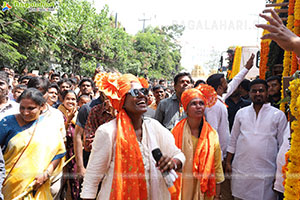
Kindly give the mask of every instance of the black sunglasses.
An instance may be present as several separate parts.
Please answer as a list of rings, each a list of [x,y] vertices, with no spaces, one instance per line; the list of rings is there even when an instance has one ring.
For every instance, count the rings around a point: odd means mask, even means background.
[[[128,91],[128,95],[129,93],[132,97],[136,97],[140,94],[138,93],[141,93],[146,96],[149,94],[149,90],[146,88],[142,88],[138,89],[131,89]]]

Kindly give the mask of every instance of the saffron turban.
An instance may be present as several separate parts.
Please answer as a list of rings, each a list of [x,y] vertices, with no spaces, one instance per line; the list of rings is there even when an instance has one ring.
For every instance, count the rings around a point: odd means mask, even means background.
[[[181,100],[181,102],[185,111],[187,110],[187,107],[191,100],[197,98],[199,98],[203,100],[205,104],[206,107],[211,107],[216,103],[217,99],[217,94],[214,89],[214,88],[206,84],[201,84],[195,88],[193,88],[186,90],[182,93]]]
[[[133,82],[139,83],[145,88],[149,87],[147,80],[143,78],[139,78],[131,74],[125,74],[123,75],[119,73],[113,73],[99,72],[95,77],[96,86],[109,98],[111,102],[113,107],[118,111],[120,111],[121,110],[124,103],[125,96],[131,88],[131,83],[135,83]]]

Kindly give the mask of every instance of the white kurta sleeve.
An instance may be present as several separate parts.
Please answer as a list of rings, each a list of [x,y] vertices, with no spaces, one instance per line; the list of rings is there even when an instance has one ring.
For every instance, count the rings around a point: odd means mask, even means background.
[[[205,110],[205,114],[207,122],[217,131],[219,130],[219,127],[221,122],[220,117],[222,113],[220,106],[216,105],[219,103],[217,102],[215,105],[210,108],[206,108]],[[220,100],[216,100],[218,101]]]
[[[108,126],[100,126],[96,131],[94,140],[92,144],[92,149],[88,164],[84,178],[81,195],[81,198],[93,199],[96,198],[99,183],[104,176],[107,172],[110,164],[113,151],[113,140],[112,133],[108,133],[104,128]]]
[[[156,121],[152,120],[152,124],[154,125],[154,129],[156,130],[158,134],[156,134],[160,137],[158,141],[159,141],[160,148],[164,156],[165,154],[168,155],[170,157],[175,158],[181,161],[182,165],[183,166],[185,162],[185,157],[183,153],[181,151],[175,144],[175,140],[173,135],[171,132]]]
[[[249,70],[248,69],[244,67],[232,80],[228,85],[227,93],[222,96],[222,99],[225,101],[237,88],[244,79],[247,74]]]
[[[235,117],[234,123],[232,129],[230,137],[230,141],[229,144],[227,148],[227,152],[234,154],[235,153],[237,141],[240,134],[240,128],[241,124],[239,114],[240,116],[240,112],[238,111]]]
[[[225,156],[226,157],[227,148],[229,141],[230,136],[229,129],[229,125],[228,118],[227,109],[223,103],[219,100],[218,100],[216,104],[210,108],[206,108],[205,111],[206,119],[209,124],[216,130],[219,136],[219,141],[222,152],[222,158],[223,160]]]

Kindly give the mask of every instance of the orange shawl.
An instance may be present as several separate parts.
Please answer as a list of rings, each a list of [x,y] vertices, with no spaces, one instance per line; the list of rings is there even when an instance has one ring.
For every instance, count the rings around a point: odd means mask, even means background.
[[[130,119],[123,108],[117,115],[117,132],[116,143],[115,156],[114,175],[111,192],[110,199],[114,199],[118,200],[123,199],[136,199],[147,200],[147,188],[145,176],[144,166],[141,153],[139,147],[134,129]]]
[[[96,81],[99,88],[110,100],[112,102],[112,106],[118,111],[117,120],[117,127],[116,144],[114,166],[114,176],[110,196],[110,200],[135,199],[146,200],[148,195],[147,192],[147,186],[145,176],[145,171],[142,157],[136,137],[135,131],[130,118],[122,107],[123,106],[126,95],[131,88],[131,83],[134,82],[141,83],[142,86],[148,88],[148,83],[143,79],[139,79],[131,74],[124,74],[124,75],[108,73],[101,73],[96,77]]]
[[[214,143],[213,145],[209,138],[209,132],[214,131],[212,127],[206,121],[204,116],[203,118],[203,125],[196,149],[193,161],[193,176],[200,180],[200,187],[202,193],[206,193],[208,197],[209,196],[214,196],[216,193],[215,166],[214,168]],[[186,117],[178,123],[173,129],[172,132],[175,138],[175,143],[178,148],[182,149],[182,142],[184,126],[187,121]],[[177,200],[180,198],[181,186],[182,179],[180,178],[175,181],[176,194],[172,195],[172,199]]]

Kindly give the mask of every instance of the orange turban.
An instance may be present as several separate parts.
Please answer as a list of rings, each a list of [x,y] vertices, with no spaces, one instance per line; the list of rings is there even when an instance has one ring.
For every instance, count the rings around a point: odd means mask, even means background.
[[[147,81],[143,78],[138,78],[135,76],[131,74],[126,74],[122,75],[119,73],[111,73],[99,72],[95,77],[95,81],[100,91],[102,91],[110,100],[114,108],[119,111],[121,110],[124,102],[124,98],[125,96],[131,88],[131,83],[136,82],[136,83],[140,83],[144,88],[148,88],[149,86]]]
[[[182,93],[181,100],[181,102],[185,111],[187,110],[187,107],[191,100],[195,98],[199,98],[203,100],[205,104],[206,107],[210,107],[214,105],[216,103],[217,99],[217,94],[214,89],[214,88],[206,84],[201,84],[195,88],[190,89],[186,90]]]

